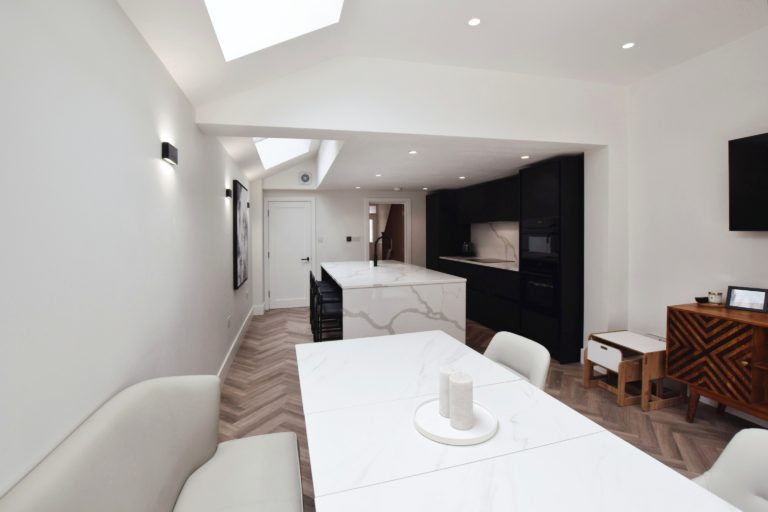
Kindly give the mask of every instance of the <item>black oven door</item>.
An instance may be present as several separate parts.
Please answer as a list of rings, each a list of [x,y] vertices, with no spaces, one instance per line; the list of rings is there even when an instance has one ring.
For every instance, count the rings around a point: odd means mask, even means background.
[[[556,278],[553,276],[533,274],[521,274],[521,288],[522,302],[523,306],[553,316],[558,314],[558,290]]]

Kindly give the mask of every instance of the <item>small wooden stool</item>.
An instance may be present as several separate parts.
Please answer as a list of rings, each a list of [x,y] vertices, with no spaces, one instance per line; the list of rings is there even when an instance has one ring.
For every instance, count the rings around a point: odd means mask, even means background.
[[[667,398],[663,396],[663,383],[666,367],[666,344],[659,340],[627,331],[591,334],[584,355],[584,370],[583,383],[586,388],[598,386],[617,395],[617,404],[621,406],[641,404],[643,411],[654,410],[681,403],[685,400],[684,392]],[[627,384],[639,381],[641,385],[639,394],[628,393]],[[604,376],[594,376],[595,365],[608,370],[609,374]],[[616,374],[616,386],[609,383],[609,376]],[[653,380],[656,388],[654,394],[651,384]]]

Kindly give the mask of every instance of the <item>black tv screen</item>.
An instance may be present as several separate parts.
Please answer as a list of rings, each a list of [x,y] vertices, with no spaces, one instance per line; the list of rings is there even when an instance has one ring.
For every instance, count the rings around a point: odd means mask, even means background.
[[[729,189],[730,231],[768,231],[768,133],[729,141]]]

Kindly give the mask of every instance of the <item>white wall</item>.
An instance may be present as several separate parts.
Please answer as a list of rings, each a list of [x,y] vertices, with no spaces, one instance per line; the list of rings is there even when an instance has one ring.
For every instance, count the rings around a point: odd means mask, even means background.
[[[710,290],[726,291],[728,284],[768,288],[768,233],[728,232],[728,140],[768,132],[768,29],[764,29],[745,38],[675,67],[631,87],[629,96],[630,192],[630,276],[629,317],[632,330],[665,335],[665,306],[688,302]]]
[[[254,306],[254,314],[263,314],[264,310],[264,279],[263,256],[264,231],[263,220],[263,180],[257,179],[250,182],[249,194],[251,201],[250,217],[251,235],[251,261],[252,265],[251,280],[252,297]]]
[[[296,163],[288,168],[267,176],[263,178],[264,188],[291,189],[302,190],[315,189],[318,183],[317,166],[317,162],[313,157]],[[299,176],[303,173],[308,173],[312,176],[310,182],[306,184],[300,183]]]
[[[409,198],[411,203],[411,262],[416,265],[426,266],[426,192],[362,191],[300,191],[264,190],[264,200],[291,198],[315,198],[316,206],[315,218],[317,245],[315,272],[319,272],[319,263],[329,261],[346,261],[362,259],[363,244],[368,245],[368,236],[364,228],[367,224],[367,215],[364,215],[364,199],[369,198]],[[352,242],[346,242],[347,235],[357,239]]]
[[[217,372],[250,308],[249,286],[232,291],[232,211],[223,191],[234,177],[246,182],[214,138],[203,136],[194,124],[193,109],[115,2],[98,0],[27,0],[0,3],[0,85],[3,101],[0,131],[0,231],[2,238],[0,262],[0,495],[21,477],[97,407],[117,391],[140,380],[163,375]],[[180,166],[174,169],[159,159],[161,140],[172,141],[179,149]]]

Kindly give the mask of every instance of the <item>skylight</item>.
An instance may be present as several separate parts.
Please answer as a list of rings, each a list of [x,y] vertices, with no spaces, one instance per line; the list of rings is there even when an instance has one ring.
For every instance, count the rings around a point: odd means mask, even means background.
[[[225,59],[229,61],[334,24],[339,22],[344,0],[204,0]]]
[[[254,139],[255,145],[265,171],[266,170],[308,153],[310,151],[312,140],[304,139],[267,138],[265,139]]]

